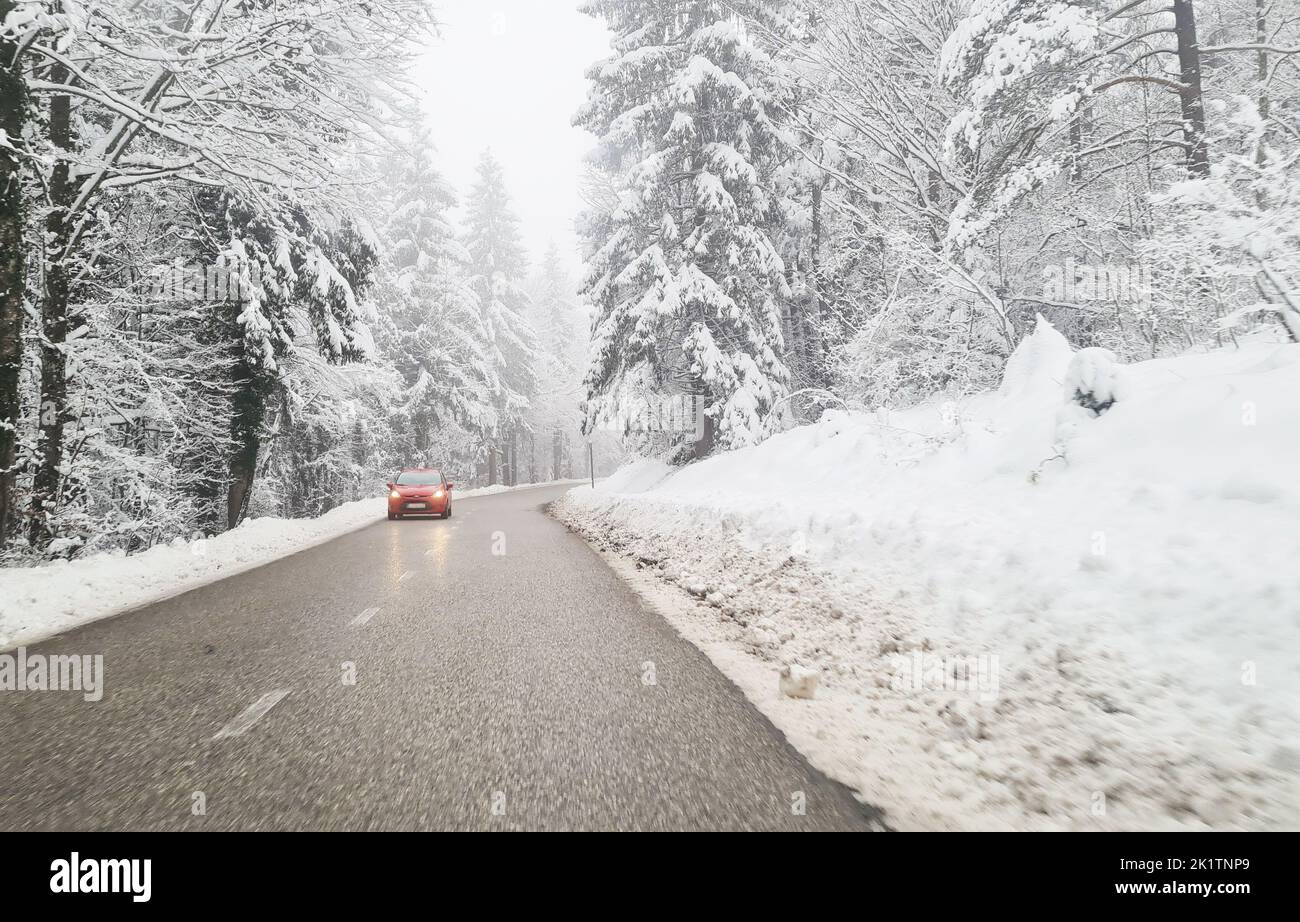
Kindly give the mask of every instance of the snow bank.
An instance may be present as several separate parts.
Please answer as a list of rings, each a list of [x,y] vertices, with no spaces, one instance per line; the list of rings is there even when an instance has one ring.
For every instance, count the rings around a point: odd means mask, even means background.
[[[236,529],[215,537],[158,546],[136,555],[104,554],[68,561],[59,561],[37,567],[0,569],[0,650],[33,642],[86,623],[137,608],[276,560],[384,519],[386,514],[383,496],[345,504],[316,519],[285,519],[265,517],[246,520]],[[457,500],[544,485],[528,484],[515,487],[496,486],[454,491]]]
[[[963,401],[871,415],[828,414],[823,421],[679,471],[635,492],[628,476],[570,493],[557,510],[572,525],[703,601],[676,614],[684,633],[709,639],[706,647],[813,760],[886,810],[904,828],[1294,828],[1300,825],[1300,424],[1300,346],[1262,343],[1121,367],[1101,349],[1076,352],[1042,321],[1009,361],[1001,388]],[[775,691],[780,668],[817,669],[821,677],[815,701],[781,701]],[[771,670],[765,683],[754,680],[756,662]]]
[[[636,493],[651,489],[673,473],[675,469],[662,461],[651,459],[640,459],[622,467],[611,476],[601,481],[597,488],[605,492],[620,493]]]

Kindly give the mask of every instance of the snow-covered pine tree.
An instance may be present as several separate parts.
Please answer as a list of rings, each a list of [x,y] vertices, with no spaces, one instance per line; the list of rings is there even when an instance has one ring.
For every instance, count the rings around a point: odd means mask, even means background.
[[[536,334],[526,318],[530,298],[524,288],[527,261],[500,162],[488,151],[481,156],[476,181],[468,197],[464,236],[473,287],[480,300],[490,365],[498,387],[494,397],[500,428],[496,439],[488,445],[488,482],[497,483],[499,453],[504,450],[509,471],[504,481],[512,484],[518,481],[517,458],[519,433],[526,424],[526,412],[536,389],[538,347]]]
[[[574,320],[576,309],[572,299],[570,280],[561,261],[559,250],[552,242],[544,254],[540,268],[539,290],[536,299],[535,321],[539,342],[549,354],[566,364],[573,351],[575,335]]]
[[[614,34],[613,55],[589,68],[590,94],[576,121],[600,138],[596,156],[605,172],[620,178],[619,204],[609,213],[589,217],[590,249],[583,292],[595,307],[592,362],[587,375],[587,431],[621,415],[623,406],[647,392],[682,391],[704,397],[707,415],[704,437],[692,446],[696,457],[757,442],[786,392],[788,372],[782,361],[781,301],[789,294],[771,229],[774,202],[772,172],[782,146],[774,64],[754,31],[783,33],[782,3],[765,0],[665,2],[661,0],[590,0],[584,11],[604,18]]]
[[[580,337],[576,335],[578,310],[574,300],[574,286],[562,263],[558,249],[552,242],[543,257],[534,300],[533,323],[538,332],[542,353],[539,365],[539,387],[531,417],[536,430],[549,435],[549,440],[540,450],[549,451],[550,457],[542,467],[549,470],[552,480],[569,476],[572,469],[572,451],[569,437],[580,432],[579,408],[581,397],[581,377],[580,366],[585,354]]]
[[[397,402],[405,463],[425,462],[466,469],[476,460],[463,449],[462,442],[483,445],[497,429],[497,377],[487,352],[488,337],[478,298],[468,278],[468,255],[448,218],[456,196],[434,165],[428,127],[420,123],[402,154],[390,160],[384,176],[383,233],[387,253],[376,298],[381,307],[379,343],[385,356],[402,376],[405,392]]]

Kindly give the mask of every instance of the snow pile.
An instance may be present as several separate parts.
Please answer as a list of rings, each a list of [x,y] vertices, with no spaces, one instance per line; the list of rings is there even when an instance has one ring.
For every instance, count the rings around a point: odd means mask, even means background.
[[[31,643],[59,632],[131,609],[138,608],[279,559],[385,519],[384,499],[379,497],[344,504],[315,519],[254,518],[245,521],[237,529],[217,536],[157,546],[136,555],[102,554],[70,561],[62,560],[37,567],[0,569],[0,650]],[[456,500],[543,485],[525,484],[514,487],[497,486],[455,491]]]
[[[1099,415],[1107,410],[1121,397],[1122,375],[1113,352],[1099,348],[1086,348],[1074,355],[1067,370],[1065,388],[1068,398],[1094,415]]]
[[[602,481],[598,488],[603,491],[614,493],[636,493],[651,489],[673,473],[675,468],[661,461],[650,459],[639,459],[622,467],[612,475]]]
[[[823,421],[679,471],[636,493],[621,477],[570,493],[556,510],[572,526],[702,600],[671,615],[822,768],[853,786],[905,828],[1293,828],[1300,825],[1300,536],[1300,346],[1263,343],[1122,367],[1100,349],[1077,353],[1043,321],[1009,361],[1001,388],[963,401],[871,415],[828,414]],[[790,666],[819,672],[816,701],[780,700],[775,676]]]
[[[818,673],[795,664],[783,667],[779,674],[778,688],[781,694],[791,698],[810,699],[814,697],[819,679]]]

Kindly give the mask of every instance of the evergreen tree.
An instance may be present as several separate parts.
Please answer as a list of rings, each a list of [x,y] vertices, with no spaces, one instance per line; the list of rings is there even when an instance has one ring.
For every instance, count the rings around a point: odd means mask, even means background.
[[[380,341],[384,354],[402,376],[405,387],[399,410],[406,441],[404,452],[412,462],[469,465],[473,460],[462,450],[451,451],[446,437],[457,429],[481,443],[492,437],[497,425],[497,409],[493,402],[499,387],[486,347],[488,337],[478,297],[467,275],[469,255],[457,239],[448,214],[455,205],[455,195],[432,163],[432,141],[426,127],[421,125],[403,155],[391,161],[386,176],[384,243],[388,254],[378,299],[385,311],[380,321]]]
[[[621,180],[617,206],[587,220],[591,248],[583,291],[595,307],[592,363],[586,378],[588,429],[616,414],[642,391],[681,390],[704,397],[707,417],[704,437],[693,447],[696,456],[758,442],[787,390],[788,372],[782,360],[782,300],[789,294],[771,226],[777,219],[772,174],[783,147],[778,119],[776,68],[748,24],[779,35],[788,28],[772,0],[664,2],[660,0],[591,0],[585,11],[604,17],[615,34],[613,55],[588,70],[592,87],[577,122],[600,137],[599,166]]]
[[[551,480],[568,477],[572,469],[573,451],[569,441],[581,431],[578,413],[581,390],[581,365],[585,352],[582,340],[577,334],[577,313],[572,283],[562,264],[558,250],[552,242],[544,257],[537,282],[534,316],[543,353],[539,366],[539,388],[532,417],[537,430],[549,433],[549,448],[544,444],[540,450],[550,452],[550,459],[543,459],[542,469],[549,469]]]
[[[482,323],[485,330],[489,363],[496,385],[494,401],[500,426],[497,439],[489,445],[489,480],[496,483],[498,452],[504,449],[509,470],[506,483],[518,482],[516,459],[520,429],[525,426],[525,415],[536,389],[538,350],[536,333],[525,317],[530,302],[523,285],[528,264],[500,164],[490,152],[484,152],[478,167],[478,178],[468,198],[465,237],[473,288],[480,301]]]
[[[535,324],[539,332],[539,339],[548,354],[564,365],[568,365],[574,346],[576,335],[574,320],[576,311],[570,292],[570,280],[566,274],[556,245],[552,242],[544,256],[541,267]]]

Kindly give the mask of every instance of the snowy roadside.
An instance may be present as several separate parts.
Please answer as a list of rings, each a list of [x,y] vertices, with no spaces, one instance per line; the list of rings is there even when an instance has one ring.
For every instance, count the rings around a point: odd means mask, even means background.
[[[1089,354],[1079,360],[1045,323],[1011,359],[1002,389],[953,405],[866,416],[843,414],[676,472],[650,461],[631,466],[596,488],[576,488],[553,507],[558,518],[623,560],[620,566],[687,638],[702,648],[820,769],[853,787],[903,829],[1300,828],[1300,538],[1300,347],[1268,344],[1115,368]],[[1063,384],[1107,379],[1115,405],[1096,418],[1064,400]],[[779,668],[813,670],[820,680],[813,700],[792,699],[778,692]]]
[[[382,495],[342,505],[316,519],[284,519],[269,517],[248,519],[235,530],[211,538],[161,545],[132,556],[105,554],[39,566],[0,569],[0,650],[34,642],[78,626],[138,608],[257,567],[383,520],[386,514]],[[455,491],[458,500],[513,490],[546,486],[551,484],[522,484],[515,487],[497,486]]]

